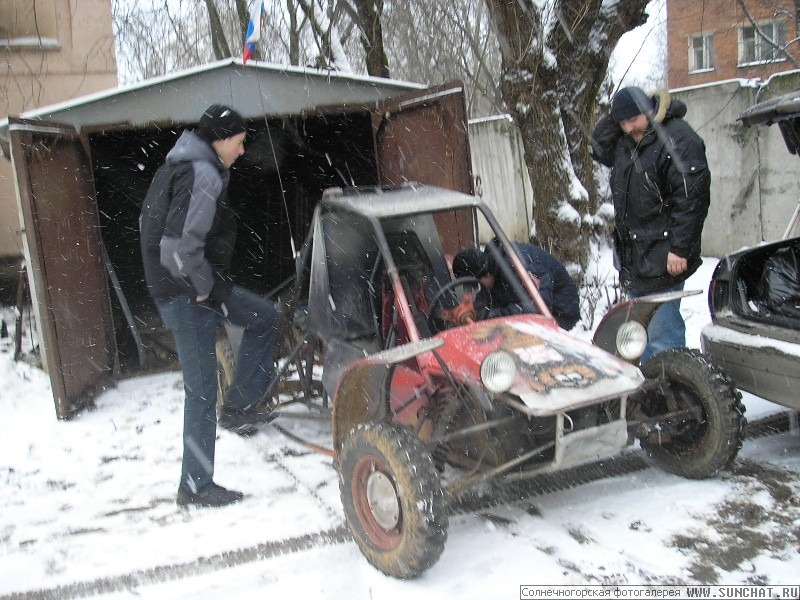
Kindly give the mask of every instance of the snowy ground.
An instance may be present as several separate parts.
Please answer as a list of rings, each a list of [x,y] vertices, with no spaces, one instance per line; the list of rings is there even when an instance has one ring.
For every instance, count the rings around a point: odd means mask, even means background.
[[[68,422],[56,421],[48,380],[40,370],[11,360],[11,340],[5,337],[0,346],[0,410],[3,425],[0,452],[0,598],[24,596],[62,598],[96,594],[105,598],[251,598],[318,597],[362,599],[518,598],[520,584],[663,584],[718,583],[797,584],[800,571],[800,436],[789,432],[747,441],[733,468],[710,481],[687,481],[652,468],[450,517],[449,541],[439,562],[417,581],[403,582],[385,577],[370,566],[344,532],[337,480],[330,458],[308,451],[271,429],[246,440],[221,430],[217,450],[216,481],[247,493],[243,503],[220,509],[179,511],[174,502],[180,459],[182,388],[179,372],[126,380],[97,399],[96,408]],[[699,347],[699,330],[709,320],[704,293],[684,301],[689,346]],[[749,395],[744,397],[750,420],[784,409]],[[286,427],[324,440],[325,425],[298,421]],[[713,261],[708,261],[687,287],[705,287]]]

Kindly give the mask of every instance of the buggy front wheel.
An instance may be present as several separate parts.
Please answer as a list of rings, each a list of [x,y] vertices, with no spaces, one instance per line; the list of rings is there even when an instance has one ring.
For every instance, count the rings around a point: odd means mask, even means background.
[[[663,427],[642,441],[642,446],[651,460],[666,471],[688,478],[699,479],[710,477],[731,464],[742,446],[746,421],[740,393],[726,375],[706,357],[696,350],[675,349],[655,355],[642,366],[643,375],[656,383],[640,405],[642,411],[649,417],[680,413],[685,416],[668,418]]]
[[[387,423],[364,423],[355,427],[345,441],[338,457],[340,491],[348,526],[359,548],[371,564],[385,574],[402,579],[417,577],[436,562],[443,551],[447,535],[448,521],[447,509],[439,478],[430,455],[426,453],[417,437],[409,430]]]

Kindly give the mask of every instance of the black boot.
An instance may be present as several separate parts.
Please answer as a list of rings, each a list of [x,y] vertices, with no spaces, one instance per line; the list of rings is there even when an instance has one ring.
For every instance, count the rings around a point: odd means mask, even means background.
[[[178,490],[176,502],[180,507],[187,507],[191,505],[206,507],[218,507],[225,506],[240,501],[244,497],[243,493],[237,491],[229,490],[212,482],[212,483],[202,490],[194,493],[181,486]]]
[[[256,432],[260,427],[270,423],[277,417],[277,413],[268,408],[260,408],[243,411],[238,409],[232,410],[223,407],[220,412],[218,423],[221,427],[238,434],[248,436]]]

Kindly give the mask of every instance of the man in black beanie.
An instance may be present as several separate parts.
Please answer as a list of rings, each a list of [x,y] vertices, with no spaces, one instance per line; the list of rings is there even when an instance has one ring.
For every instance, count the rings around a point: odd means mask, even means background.
[[[683,118],[687,111],[687,106],[664,90],[648,96],[637,86],[620,89],[611,101],[611,114],[599,119],[592,137],[592,154],[594,159],[612,169],[610,183],[615,209],[615,243],[621,284],[630,297],[682,290],[686,281],[701,264],[701,234],[709,206],[711,176],[706,158],[704,142]],[[663,304],[655,313],[648,327],[649,342],[641,361],[669,348],[685,346],[685,327],[678,300]]]
[[[185,395],[182,470],[177,497],[179,506],[221,506],[242,500],[242,493],[223,488],[213,481],[215,455],[217,387],[216,336],[219,325],[225,321],[244,328],[232,384],[221,413],[220,425],[238,432],[252,432],[257,424],[269,422],[273,416],[261,406],[274,372],[272,354],[277,331],[278,314],[275,305],[257,294],[233,283],[229,271],[236,234],[236,221],[227,196],[230,168],[243,153],[247,124],[239,113],[227,106],[214,104],[204,112],[196,129],[184,131],[155,175],[143,204],[140,219],[141,246],[146,284],[165,324],[172,332],[183,373]]]
[[[216,141],[234,137],[241,133],[246,133],[247,129],[246,123],[239,113],[226,105],[215,104],[208,107],[201,117],[195,133],[211,144]]]
[[[611,108],[611,116],[613,121],[621,125],[624,122],[634,123],[639,115],[648,115],[652,113],[653,109],[653,101],[639,87],[627,87],[620,90],[613,98]],[[631,128],[627,133],[634,130]],[[637,136],[639,132],[637,129]]]

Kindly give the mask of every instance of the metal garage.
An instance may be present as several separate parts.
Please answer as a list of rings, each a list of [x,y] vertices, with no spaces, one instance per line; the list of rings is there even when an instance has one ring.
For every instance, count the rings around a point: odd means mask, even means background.
[[[274,291],[294,274],[294,251],[302,242],[315,205],[325,188],[330,186],[396,184],[413,180],[471,193],[470,158],[462,85],[456,84],[427,89],[411,83],[249,62],[232,59],[26,113],[0,124],[0,147],[14,165],[29,281],[44,367],[51,379],[57,416],[65,419],[92,402],[97,393],[121,376],[169,367],[169,350],[159,346],[160,320],[145,290],[138,246],[138,213],[152,176],[184,127],[193,125],[208,105],[217,101],[235,106],[250,123],[247,152],[232,170],[230,197],[240,217],[234,273],[239,281],[263,293]],[[449,221],[438,223],[451,237],[476,235],[470,215],[453,215]]]

